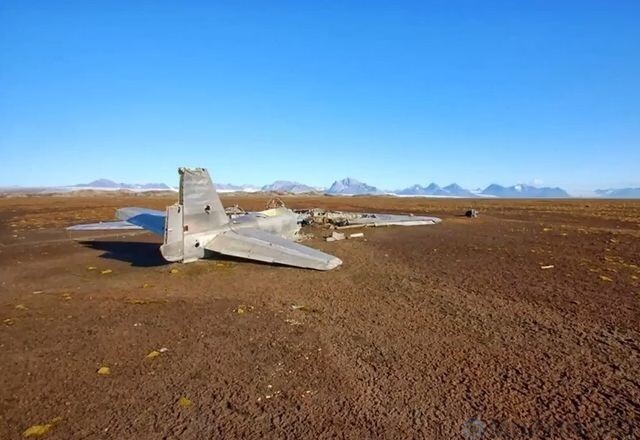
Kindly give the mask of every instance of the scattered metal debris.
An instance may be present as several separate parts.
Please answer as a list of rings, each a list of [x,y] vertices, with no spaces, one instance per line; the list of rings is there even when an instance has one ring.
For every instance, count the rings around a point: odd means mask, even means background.
[[[433,225],[441,222],[441,219],[435,217],[393,214],[375,213],[359,213],[336,211],[330,211],[314,208],[315,209],[299,210],[295,211],[303,223],[307,224],[326,225],[335,227],[337,229],[342,229],[358,227],[399,226]]]
[[[297,305],[293,304],[290,306],[292,310],[294,310],[309,313],[322,313],[322,310],[314,308],[312,308],[302,305]]]
[[[470,209],[465,212],[465,216],[469,218],[476,218],[478,215],[478,211],[474,209]]]
[[[361,232],[359,233],[350,234],[349,237],[350,239],[355,238],[360,238],[364,237],[364,233]]]
[[[331,242],[336,241],[343,240],[346,238],[344,233],[336,232],[338,231],[333,231],[331,235],[332,236],[326,237],[326,241]]]
[[[234,218],[238,216],[244,215],[248,213],[237,204],[233,206],[225,208],[225,212],[229,217]]]

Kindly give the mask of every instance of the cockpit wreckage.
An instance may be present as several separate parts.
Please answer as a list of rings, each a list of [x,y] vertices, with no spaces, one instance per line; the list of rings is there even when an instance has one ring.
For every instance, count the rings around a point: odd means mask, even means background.
[[[258,212],[247,212],[237,209],[225,211],[207,170],[203,168],[179,168],[180,182],[178,203],[167,207],[166,212],[136,207],[119,208],[116,213],[117,221],[72,226],[66,229],[73,231],[128,229],[143,229],[164,237],[164,242],[160,247],[161,254],[167,261],[187,263],[219,254],[270,263],[320,270],[331,270],[343,264],[339,258],[294,242],[301,237],[300,231],[303,224],[328,224],[335,228],[397,225],[408,226],[437,224],[440,218],[421,216],[386,214],[335,212],[316,209],[295,211],[281,206]]]

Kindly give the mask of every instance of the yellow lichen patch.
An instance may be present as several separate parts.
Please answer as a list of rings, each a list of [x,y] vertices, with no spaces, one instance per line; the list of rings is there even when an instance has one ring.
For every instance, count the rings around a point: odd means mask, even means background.
[[[93,266],[89,266],[88,265],[87,270],[97,270],[97,267]]]
[[[187,398],[183,396],[179,398],[178,403],[181,407],[186,408],[190,407],[192,404],[192,402]]]
[[[234,263],[226,261],[219,261],[215,263],[215,267],[219,269],[229,269],[233,267],[234,265]]]
[[[102,270],[101,273],[102,275],[111,274],[112,272],[112,270],[110,269],[104,269],[106,270]]]
[[[148,359],[153,359],[159,356],[160,356],[161,353],[159,351],[153,350],[147,354],[146,357]]]
[[[245,314],[245,313],[253,311],[254,307],[253,306],[239,305],[235,310],[234,308],[234,312],[238,314]]]
[[[167,303],[167,300],[159,299],[140,299],[130,298],[125,300],[126,303],[131,304],[143,305],[148,304],[163,304]]]
[[[170,270],[170,274],[176,274],[180,272],[179,269],[174,268]]]
[[[552,231],[552,228],[548,227],[544,227],[546,228],[543,228],[544,233],[545,232]]]
[[[28,428],[21,434],[25,437],[37,437],[42,436],[46,434],[54,427],[56,423],[62,419],[59,417],[53,419],[48,423],[44,424],[34,425]]]
[[[110,368],[106,366],[102,366],[97,370],[97,374],[105,376],[111,374],[111,372]]]
[[[142,286],[142,288],[147,288],[152,287],[152,285],[148,283],[144,283]]]

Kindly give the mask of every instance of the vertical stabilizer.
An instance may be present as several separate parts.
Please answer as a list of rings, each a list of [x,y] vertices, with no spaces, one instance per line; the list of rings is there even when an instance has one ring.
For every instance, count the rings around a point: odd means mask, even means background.
[[[229,222],[229,221],[216,190],[207,170],[203,168],[180,168],[180,199],[179,204],[183,206],[183,219],[185,235],[196,233],[205,232],[221,226]]]
[[[199,240],[202,236],[201,234],[211,232],[227,224],[229,221],[207,170],[202,168],[179,168],[180,178],[179,203],[168,208],[167,212],[165,232],[165,243],[160,249],[167,260],[188,262],[203,258],[205,250]]]

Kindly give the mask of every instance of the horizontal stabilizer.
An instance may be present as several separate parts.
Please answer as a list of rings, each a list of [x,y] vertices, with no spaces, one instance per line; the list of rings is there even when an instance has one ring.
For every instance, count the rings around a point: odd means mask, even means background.
[[[160,211],[143,208],[133,207],[119,208],[116,213],[117,218],[159,235],[164,235],[165,221],[166,216],[164,212]]]
[[[115,221],[113,222],[104,222],[89,224],[84,224],[71,226],[66,228],[67,230],[76,231],[84,231],[107,230],[140,230],[144,228],[125,221]]]
[[[204,246],[208,250],[216,252],[221,254],[265,262],[319,270],[330,270],[340,265],[342,261],[338,258],[314,249],[293,242],[260,230],[248,228],[249,229],[230,230],[218,235]]]

